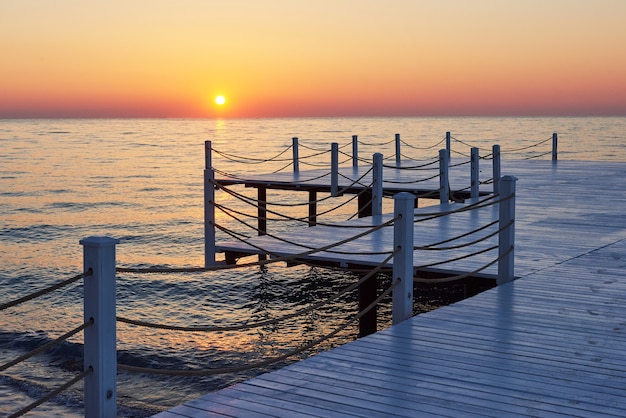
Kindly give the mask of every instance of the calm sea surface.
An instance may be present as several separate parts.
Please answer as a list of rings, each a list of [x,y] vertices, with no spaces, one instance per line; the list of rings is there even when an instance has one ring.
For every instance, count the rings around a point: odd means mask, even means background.
[[[214,148],[232,155],[255,158],[246,164],[214,154],[214,167],[233,173],[270,172],[285,166],[291,152],[262,164],[292,145],[291,137],[299,137],[301,156],[316,155],[336,141],[347,154],[352,135],[359,135],[361,156],[368,159],[374,151],[393,156],[393,137],[397,132],[407,144],[402,154],[414,158],[434,158],[439,146],[421,150],[440,143],[447,131],[452,131],[454,157],[460,158],[469,153],[468,144],[486,149],[500,143],[504,159],[524,158],[550,151],[552,132],[559,134],[559,159],[626,161],[626,118],[309,118],[305,119],[174,120],[0,120],[0,303],[7,302],[82,272],[82,248],[77,241],[91,235],[107,235],[121,240],[117,250],[118,267],[180,267],[203,266],[203,196],[204,140],[211,140]],[[302,266],[295,267],[273,264],[264,269],[253,267],[229,271],[188,274],[119,274],[117,285],[117,315],[173,325],[213,325],[274,318],[323,299],[355,281],[354,274]],[[274,356],[324,335],[343,323],[357,308],[356,295],[349,295],[327,307],[285,323],[242,332],[204,334],[161,331],[118,324],[118,362],[140,366],[179,369],[235,366]],[[82,324],[82,286],[80,281],[74,285],[0,313],[0,365]],[[57,347],[0,374],[0,416],[12,413],[75,376],[82,369],[82,333]],[[199,378],[153,376],[118,373],[118,402],[121,416],[148,415],[271,369]],[[35,410],[36,415],[82,416],[82,384],[78,384],[63,395]],[[351,326],[330,341],[304,353],[303,357],[356,338],[357,326]],[[435,294],[417,296],[416,312],[434,308],[446,302]],[[268,201],[306,202],[306,193],[268,192]],[[333,220],[347,219],[356,208],[350,205],[329,216]],[[243,208],[243,204],[220,192],[215,200],[229,206]],[[246,227],[222,215],[217,222],[244,233]],[[269,226],[273,232],[293,228],[293,224],[277,223]],[[310,167],[328,163],[328,154],[320,154]],[[543,141],[549,140],[533,149],[514,151]],[[382,326],[388,326],[388,317],[382,308]],[[304,215],[305,209],[291,209],[293,215]],[[254,190],[236,189],[255,198]]]

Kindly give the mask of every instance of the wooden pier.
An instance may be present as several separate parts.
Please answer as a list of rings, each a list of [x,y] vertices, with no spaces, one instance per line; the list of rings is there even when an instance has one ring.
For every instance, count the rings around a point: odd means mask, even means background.
[[[626,163],[527,160],[506,161],[502,161],[502,174],[517,176],[515,244],[515,281],[501,285],[460,302],[412,318],[384,330],[270,373],[210,394],[157,415],[162,418],[202,416],[258,417],[279,416],[289,417],[490,416],[626,416],[626,210]],[[438,229],[416,230],[416,237],[435,238]],[[307,241],[319,227],[306,229]]]

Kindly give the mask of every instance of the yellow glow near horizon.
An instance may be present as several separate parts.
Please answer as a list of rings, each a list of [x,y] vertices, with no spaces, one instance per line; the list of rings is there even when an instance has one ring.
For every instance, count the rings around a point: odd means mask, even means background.
[[[220,106],[224,105],[226,101],[225,97],[221,95],[217,95],[215,99],[215,103]]]
[[[56,2],[0,1],[0,50],[2,54],[2,76],[0,80],[0,118],[21,117],[263,117],[300,116],[607,115],[626,115],[626,33],[623,29],[626,0],[586,0],[505,2],[496,0],[367,1],[355,9],[353,2],[329,0],[312,2],[240,0],[215,6],[212,2],[180,2],[175,8],[166,0],[87,2],[79,0],[60,0]],[[215,99],[226,92],[222,105]]]

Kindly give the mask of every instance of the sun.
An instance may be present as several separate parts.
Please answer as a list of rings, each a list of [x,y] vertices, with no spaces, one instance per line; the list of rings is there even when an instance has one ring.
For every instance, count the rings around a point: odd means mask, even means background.
[[[215,102],[216,104],[221,106],[221,105],[225,104],[226,100],[224,96],[220,95],[216,97],[215,98]]]

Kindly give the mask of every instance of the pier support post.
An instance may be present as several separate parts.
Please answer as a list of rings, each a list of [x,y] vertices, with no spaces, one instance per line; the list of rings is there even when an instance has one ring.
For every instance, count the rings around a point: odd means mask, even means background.
[[[84,330],[84,369],[92,368],[93,372],[84,378],[84,394],[85,416],[89,418],[117,417],[116,402],[116,383],[117,367],[116,344],[116,266],[115,247],[119,240],[107,237],[90,237],[79,241],[83,247],[84,271],[91,271],[91,275],[84,278],[84,317],[85,323],[93,318],[93,324]]]
[[[479,159],[480,161],[479,152],[479,148],[475,147],[471,147],[471,174],[470,197],[473,199],[479,197],[479,187],[480,183],[479,174]]]
[[[293,136],[292,140],[292,144],[293,166],[293,172],[298,174],[299,170],[299,145],[298,138]]]
[[[308,225],[311,226],[315,226],[316,224],[317,208],[317,191],[313,190],[309,190],[309,202],[308,206],[309,210]]]
[[[512,176],[505,176],[501,178],[500,185],[499,222],[499,226],[500,230],[498,242],[499,253],[498,271],[497,284],[500,285],[508,282],[514,280],[514,255],[515,233],[515,194],[517,178]]]
[[[372,174],[373,178],[372,189],[372,203],[371,216],[377,216],[382,215],[383,186],[383,155],[380,153],[375,153],[373,156],[373,170]]]
[[[338,166],[339,162],[338,157],[338,143],[332,143],[331,146],[331,196],[336,197],[338,194]]]
[[[413,312],[413,278],[414,216],[414,195],[406,192],[402,192],[394,195],[394,218],[398,218],[394,224],[394,250],[400,250],[393,258],[393,281],[401,280],[399,284],[392,292],[392,320],[393,324],[399,323],[411,317]]]
[[[212,148],[211,141],[205,141],[205,159],[204,182],[204,227],[205,267],[216,265],[215,258],[215,243],[216,239],[215,226],[215,175],[212,166]]]
[[[352,135],[352,164],[353,168],[358,168],[358,136],[356,135]]]
[[[440,203],[444,204],[449,202],[449,157],[448,153],[445,149],[439,150],[439,166],[440,176],[439,174],[440,184],[439,192],[440,198]]]
[[[370,304],[376,300],[377,296],[377,287],[378,281],[376,275],[368,279],[361,284],[358,289],[359,307],[359,312],[367,308]],[[377,306],[374,306],[371,310],[359,318],[359,338],[375,333],[377,330]]]
[[[400,135],[401,134],[397,133],[395,135],[395,157],[396,163],[400,163],[401,161],[401,150]]]
[[[499,194],[500,190],[499,186],[500,182],[501,172],[500,149],[500,145],[494,144],[492,147],[492,164],[493,176],[492,174],[493,182],[493,194]]]
[[[558,137],[557,133],[553,133],[552,138],[552,159],[553,161],[557,161],[557,155],[558,141]]]
[[[262,236],[267,234],[267,187],[258,186],[257,196],[258,195],[257,199],[258,231],[258,235]],[[264,260],[267,258],[265,254],[259,254],[258,259],[260,260]]]
[[[449,130],[446,134],[445,138],[447,155],[448,160],[450,160],[451,156],[451,133]]]

